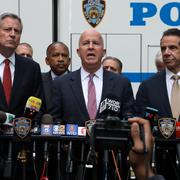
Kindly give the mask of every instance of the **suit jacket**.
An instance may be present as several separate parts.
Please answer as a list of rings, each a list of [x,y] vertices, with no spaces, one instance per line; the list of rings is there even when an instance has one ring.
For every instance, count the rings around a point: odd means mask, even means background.
[[[149,79],[141,83],[141,84],[138,90],[135,103],[135,110],[137,114],[138,115],[143,116],[145,108],[150,107],[154,108],[158,110],[158,118],[163,118],[161,117],[168,118],[166,117],[172,118],[172,114],[169,100],[168,95],[166,83],[166,74],[165,70],[163,71],[158,73]],[[158,174],[162,174],[165,178],[166,179],[177,179],[173,164],[172,163],[176,164],[176,149],[175,144],[171,144],[171,145],[164,148],[163,149],[164,145],[159,142],[156,142],[156,149],[155,153],[156,161],[156,166],[157,172]],[[166,149],[170,149],[167,152]]]
[[[78,70],[63,76],[55,80],[54,81],[53,107],[51,111],[52,115],[56,118],[54,119],[60,119],[66,123],[71,123],[75,124],[77,123],[79,125],[84,126],[86,120],[89,120],[89,117],[85,102],[81,83],[80,70]],[[103,75],[103,84],[102,95],[101,100],[105,99],[109,94],[111,94],[115,95],[118,99],[117,99],[121,104],[121,109],[119,115],[120,119],[128,113],[133,113],[133,109],[134,101],[132,88],[130,83],[129,80],[121,75],[118,75],[114,73],[104,70]],[[98,111],[96,118],[97,116],[97,119],[100,115]]]
[[[166,75],[165,70],[163,71],[158,73],[149,79],[141,83],[136,96],[135,107],[136,113],[141,116],[143,116],[144,111],[146,107],[151,107],[157,109],[159,117],[172,117],[172,114],[170,104],[169,102],[167,89],[166,82]]]
[[[42,73],[42,75],[43,85],[45,98],[46,104],[46,106],[47,110],[48,110],[52,101],[53,86],[53,82],[51,74],[51,71],[44,73]]]
[[[15,55],[15,68],[13,85],[11,95],[10,101],[10,105],[9,106],[7,105],[4,92],[2,83],[0,80],[0,110],[14,114],[18,117],[23,116],[25,107],[27,100],[30,96],[35,96],[41,98],[41,94],[43,89],[42,86],[42,80],[41,75],[40,68],[39,64],[34,61],[28,59],[23,57],[16,54]]]
[[[52,105],[52,101],[53,87],[53,80],[51,75],[51,71],[44,73],[42,73],[43,86],[44,90],[45,101],[46,103],[47,113]],[[70,73],[69,69],[67,72],[68,73]]]

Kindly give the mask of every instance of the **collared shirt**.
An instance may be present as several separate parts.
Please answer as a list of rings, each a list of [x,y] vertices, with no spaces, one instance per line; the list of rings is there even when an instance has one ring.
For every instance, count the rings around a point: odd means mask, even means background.
[[[56,77],[62,76],[69,73],[67,72],[69,71],[65,71],[63,74],[59,75],[56,75],[51,69],[51,76],[53,81]]]
[[[171,102],[171,96],[172,86],[174,81],[171,77],[175,74],[166,68],[166,82],[168,94],[169,102]],[[176,74],[180,76],[180,72],[179,72]],[[180,84],[180,80],[178,80],[179,86]]]
[[[13,53],[10,57],[6,58],[1,54],[0,55],[0,74],[1,82],[3,78],[3,74],[5,63],[2,62],[6,59],[9,59],[10,61],[10,65],[9,63],[11,72],[12,81],[13,83],[14,78],[15,64],[15,53]]]
[[[93,79],[93,81],[95,85],[96,95],[97,109],[98,109],[101,99],[102,94],[103,82],[103,70],[102,66],[99,70],[94,73],[95,75]],[[83,92],[84,97],[86,105],[87,108],[88,96],[88,89],[89,73],[87,71],[86,72],[82,66],[81,69],[81,81]]]

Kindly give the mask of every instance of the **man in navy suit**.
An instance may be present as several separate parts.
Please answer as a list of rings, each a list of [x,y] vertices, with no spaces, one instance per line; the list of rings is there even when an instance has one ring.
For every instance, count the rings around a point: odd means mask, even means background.
[[[45,73],[42,73],[42,77],[43,81],[44,89],[46,104],[47,111],[48,111],[50,106],[51,106],[52,100],[53,80],[59,76],[65,75],[66,74],[70,72],[69,69],[68,69],[71,62],[71,60],[69,56],[69,49],[66,44],[65,44],[62,42],[53,42],[47,47],[46,54],[46,60],[45,58],[46,64],[50,67],[50,71]]]
[[[138,115],[143,116],[146,107],[150,107],[154,108],[158,110],[158,116],[164,118],[168,117],[172,118],[173,116],[171,108],[171,93],[173,82],[172,78],[171,80],[172,75],[180,75],[180,29],[169,29],[163,33],[160,43],[161,50],[164,64],[165,64],[165,70],[161,71],[151,78],[145,81],[141,84],[137,93],[136,100],[136,104],[135,108]],[[176,162],[176,151],[174,147],[172,147],[168,150],[162,148],[157,144],[156,148],[157,168],[158,173],[164,175],[166,179],[178,179],[174,170],[174,166]],[[178,117],[176,120],[179,121]],[[179,98],[179,95],[176,97]],[[173,163],[172,165],[171,160]],[[180,109],[179,112],[180,114]]]
[[[24,113],[25,106],[27,101],[30,96],[35,96],[40,98],[43,90],[40,68],[39,64],[32,60],[18,55],[14,52],[19,43],[23,27],[21,20],[17,15],[10,13],[5,13],[0,16],[0,80],[1,78],[0,87],[0,110],[6,112],[14,114],[17,117],[23,117]],[[11,78],[9,78],[11,82],[11,87],[9,99],[6,98],[6,92],[3,83],[4,76],[3,75],[5,64],[4,59],[8,59],[10,70]],[[34,177],[30,176],[28,177],[31,179]],[[7,153],[7,149],[5,149],[6,153]],[[3,154],[5,158],[6,154]],[[2,180],[1,173],[0,175]]]
[[[91,29],[83,32],[80,37],[79,42],[79,48],[76,50],[81,60],[82,66],[79,70],[77,70],[55,80],[54,81],[54,93],[53,95],[54,99],[53,104],[54,105],[51,112],[55,119],[60,119],[61,123],[68,123],[77,124],[80,126],[85,126],[85,122],[90,119],[87,108],[88,100],[88,86],[89,74],[94,74],[93,80],[95,85],[96,97],[96,105],[97,113],[95,118],[101,117],[98,111],[101,101],[111,94],[115,95],[120,104],[120,112],[118,115],[121,119],[128,114],[133,112],[134,99],[131,85],[128,79],[120,75],[104,70],[101,63],[102,57],[105,55],[106,51],[104,47],[103,39],[100,33],[93,29]]]

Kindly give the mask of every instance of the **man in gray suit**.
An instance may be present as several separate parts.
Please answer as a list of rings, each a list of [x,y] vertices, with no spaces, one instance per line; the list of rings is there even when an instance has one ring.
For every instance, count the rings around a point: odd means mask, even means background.
[[[64,124],[68,123],[77,124],[80,126],[85,126],[86,121],[92,118],[88,112],[88,100],[89,102],[88,93],[88,85],[90,73],[94,75],[93,79],[95,90],[96,95],[95,100],[96,102],[94,106],[97,111],[94,119],[100,117],[99,108],[101,101],[109,96],[110,94],[115,96],[117,101],[120,103],[120,111],[118,115],[121,119],[128,114],[133,112],[133,106],[134,102],[133,93],[132,89],[131,84],[128,79],[120,75],[104,70],[103,69],[101,61],[106,52],[104,48],[104,44],[103,39],[100,33],[94,29],[90,29],[83,32],[80,37],[79,42],[79,47],[77,51],[82,63],[82,67],[78,70],[75,71],[55,80],[54,82],[53,107],[51,111],[52,114],[56,120],[60,120]],[[127,159],[125,156],[123,158]]]

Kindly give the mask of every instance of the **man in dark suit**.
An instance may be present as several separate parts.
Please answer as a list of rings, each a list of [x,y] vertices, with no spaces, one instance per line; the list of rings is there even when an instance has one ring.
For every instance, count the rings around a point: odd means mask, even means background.
[[[73,72],[60,78],[57,78],[54,82],[53,107],[51,112],[55,119],[60,119],[61,123],[68,123],[77,124],[80,126],[85,126],[85,122],[90,119],[95,119],[100,117],[99,110],[99,106],[101,101],[111,94],[115,95],[120,103],[120,113],[117,115],[122,118],[129,113],[133,113],[133,109],[134,101],[132,89],[131,85],[128,79],[120,75],[104,70],[101,63],[102,57],[105,55],[106,51],[104,47],[103,39],[100,33],[93,29],[89,29],[82,33],[79,40],[79,48],[76,50],[80,58],[81,58],[82,66],[79,70]],[[93,79],[95,90],[96,95],[95,100],[96,102],[94,106],[97,111],[95,117],[91,117],[88,111],[88,102],[90,101],[88,97],[88,89],[89,79],[90,74],[94,75]],[[88,179],[93,179],[90,175]],[[97,178],[101,179],[102,175]]]
[[[52,102],[53,82],[54,79],[60,76],[62,76],[69,73],[70,72],[69,69],[68,69],[71,62],[71,60],[69,56],[69,48],[62,42],[53,42],[47,47],[46,54],[46,60],[45,58],[46,64],[50,67],[50,71],[45,73],[42,73],[42,75],[44,90],[46,105],[46,111],[48,112]],[[50,180],[52,179],[56,179],[56,175],[54,167],[56,164],[57,155],[56,157],[57,148],[56,143],[52,143],[49,147],[50,156],[49,161],[49,176]],[[62,163],[63,159],[66,159],[66,151],[65,153],[63,149],[61,151],[61,161]],[[63,178],[63,170],[61,170],[62,180]],[[64,165],[65,164],[61,165],[64,166]]]
[[[141,84],[137,93],[136,100],[136,104],[135,108],[138,115],[143,116],[146,107],[150,107],[154,108],[158,110],[158,117],[168,117],[170,118],[175,117],[178,122],[179,118],[175,116],[172,112],[171,103],[172,105],[171,98],[171,93],[173,85],[173,80],[171,77],[174,75],[180,75],[180,29],[169,29],[164,32],[160,42],[161,51],[162,53],[163,61],[166,67],[166,69],[161,72],[157,73],[156,75],[149,79],[145,81]],[[157,161],[156,159],[157,169],[158,173],[164,175],[166,179],[177,179],[176,173],[173,168],[176,162],[176,148],[172,147],[169,149],[163,149],[157,143],[156,150],[156,155]],[[176,98],[179,99],[180,95],[177,94]],[[178,113],[180,115],[180,107]]]
[[[10,13],[5,13],[0,16],[0,76],[1,80],[0,85],[0,110],[13,114],[17,117],[23,117],[24,113],[25,106],[27,101],[30,96],[35,96],[40,98],[43,90],[42,81],[39,64],[36,62],[15,54],[15,50],[19,43],[22,31],[23,26],[21,20],[17,15]],[[7,89],[7,82],[10,82]],[[6,66],[6,62],[8,62],[9,66]],[[7,68],[8,70],[8,80],[7,77]],[[7,149],[3,150],[7,153]],[[3,153],[3,157],[7,156]],[[16,158],[18,154],[14,154]],[[28,178],[33,178],[33,175]],[[6,68],[6,73],[4,72]]]
[[[52,88],[53,90],[52,84],[53,84],[52,82],[55,78],[59,76],[64,75],[70,72],[69,69],[68,69],[71,62],[71,60],[69,56],[69,48],[62,42],[53,42],[47,47],[46,54],[46,58],[45,60],[47,65],[50,66],[50,71],[45,73],[42,73],[42,76],[44,88],[45,97],[47,110],[48,112],[51,103],[52,101]]]

